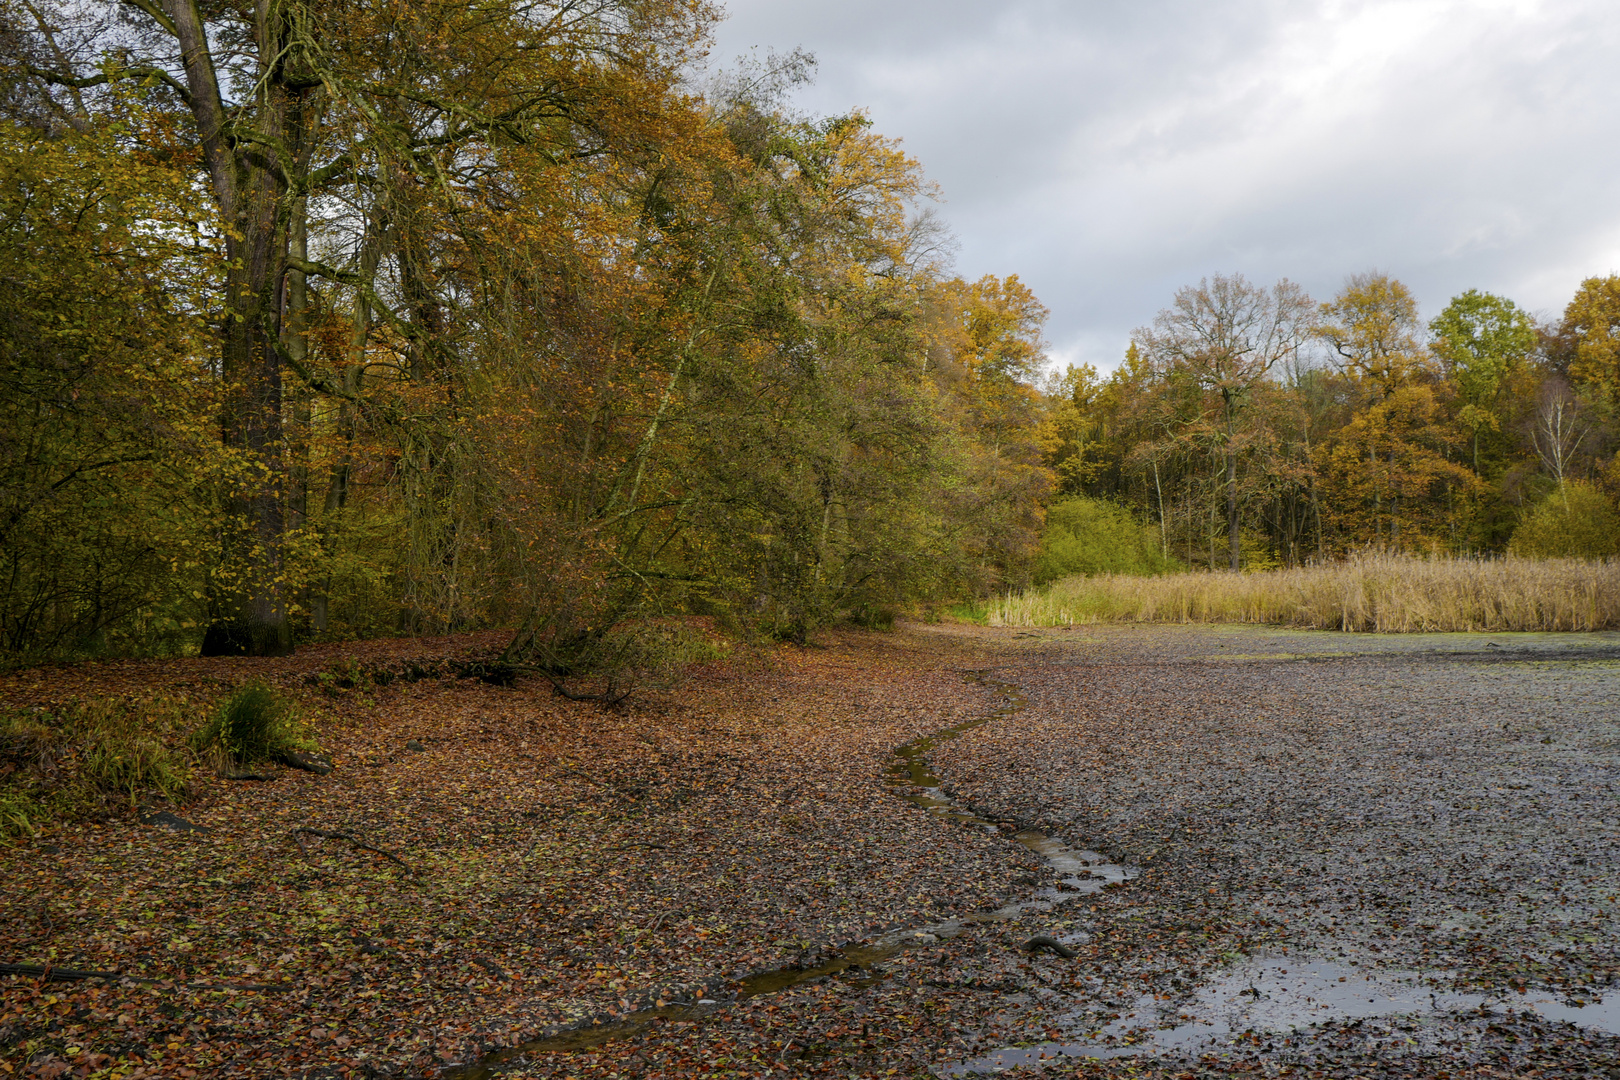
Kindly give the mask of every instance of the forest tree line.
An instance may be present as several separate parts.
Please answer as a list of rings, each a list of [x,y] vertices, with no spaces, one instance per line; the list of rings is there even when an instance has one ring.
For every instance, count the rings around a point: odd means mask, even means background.
[[[697,84],[715,10],[700,0],[224,0],[123,0],[116,4],[0,0],[0,650],[14,654],[179,651],[267,654],[307,638],[511,627],[510,660],[564,673],[634,645],[621,628],[693,613],[792,640],[836,619],[882,623],[900,609],[989,594],[1086,564],[1075,533],[1129,527],[1145,568],[1289,564],[1370,544],[1422,550],[1502,551],[1537,504],[1612,499],[1620,284],[1589,281],[1559,328],[1538,327],[1506,300],[1468,293],[1425,327],[1400,283],[1369,275],[1323,306],[1286,283],[1266,291],[1229,277],[1184,290],[1107,379],[1084,367],[1044,382],[1043,305],[1017,277],[953,278],[921,168],[861,115],[804,118],[785,103],[813,63],[797,53]]]
[[[1584,280],[1558,320],[1543,324],[1508,298],[1468,289],[1425,323],[1409,288],[1385,273],[1352,274],[1335,297],[1319,304],[1286,279],[1267,289],[1233,274],[1183,288],[1151,325],[1138,330],[1121,366],[1105,379],[1089,366],[1071,367],[1047,387],[1046,451],[1059,487],[1040,576],[1090,569],[1154,570],[1170,565],[1238,569],[1299,565],[1370,548],[1428,554],[1614,555],[1620,552],[1620,519],[1613,504],[1620,491],[1620,276]],[[1079,544],[1063,525],[1083,521],[1108,544]]]

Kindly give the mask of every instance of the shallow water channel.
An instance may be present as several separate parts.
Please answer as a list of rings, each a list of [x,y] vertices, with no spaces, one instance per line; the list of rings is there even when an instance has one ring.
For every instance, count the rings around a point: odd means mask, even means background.
[[[583,1050],[642,1034],[659,1020],[691,1021],[709,1015],[735,1001],[778,992],[802,983],[855,970],[865,971],[865,982],[884,978],[883,962],[909,948],[956,936],[968,925],[1013,920],[1026,910],[1047,910],[1071,898],[1093,892],[1136,875],[1134,868],[1112,864],[1100,853],[1072,848],[1033,829],[1010,833],[1009,838],[1048,860],[1058,874],[1058,883],[1029,900],[935,924],[888,933],[867,943],[844,945],[837,956],[810,967],[787,967],[759,972],[732,983],[723,995],[640,1010],[611,1022],[571,1028],[488,1054],[475,1063],[444,1073],[454,1080],[480,1080],[497,1075],[506,1065],[535,1054]],[[1025,701],[1014,684],[993,680],[980,672],[969,672],[968,679],[1006,696],[1008,704],[983,716],[898,746],[887,770],[891,791],[911,804],[956,823],[1002,835],[1007,826],[975,814],[947,797],[927,761],[928,755],[942,743],[1021,709]]]

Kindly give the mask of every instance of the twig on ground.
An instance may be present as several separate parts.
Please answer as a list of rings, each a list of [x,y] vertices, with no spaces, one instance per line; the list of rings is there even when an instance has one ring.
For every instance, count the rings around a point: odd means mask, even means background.
[[[414,875],[414,868],[401,857],[383,848],[373,845],[361,840],[349,832],[341,830],[325,830],[304,826],[294,828],[290,834],[296,842],[302,856],[308,858],[307,848],[302,839],[302,835],[312,835],[327,839],[339,839],[347,841],[357,848],[379,854],[402,866],[407,872]]]
[[[663,912],[651,926],[641,933],[643,934],[652,933],[656,933],[664,921],[672,915],[676,915],[680,914],[677,910],[672,909]]]
[[[280,774],[275,772],[265,772],[253,770],[243,770],[221,769],[218,775],[224,779],[236,781],[272,781],[278,778]]]
[[[118,971],[84,971],[47,965],[25,964],[0,964],[0,974],[14,975],[39,979],[46,982],[63,982],[101,979],[149,984],[162,984],[172,980],[138,976]],[[288,984],[226,983],[211,984],[182,982],[175,985],[198,990],[216,990],[225,989],[270,992],[286,992],[293,988]]]
[[[116,980],[125,977],[120,972],[86,971],[55,967],[51,965],[19,964],[0,964],[0,974],[16,975],[37,978],[47,982],[64,982],[99,978]]]

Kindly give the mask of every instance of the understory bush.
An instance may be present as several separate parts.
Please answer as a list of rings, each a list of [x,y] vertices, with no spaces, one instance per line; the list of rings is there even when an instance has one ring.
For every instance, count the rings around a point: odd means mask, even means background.
[[[1570,481],[1560,486],[1533,510],[1513,534],[1511,548],[1515,554],[1528,557],[1561,557],[1598,558],[1620,555],[1620,515],[1606,495],[1591,485],[1580,481]]]
[[[1039,585],[1072,575],[1116,574],[1151,575],[1164,574],[1175,567],[1175,562],[1164,555],[1158,528],[1141,524],[1127,508],[1098,498],[1076,497],[1055,502],[1047,508],[1046,523],[1034,580]]]

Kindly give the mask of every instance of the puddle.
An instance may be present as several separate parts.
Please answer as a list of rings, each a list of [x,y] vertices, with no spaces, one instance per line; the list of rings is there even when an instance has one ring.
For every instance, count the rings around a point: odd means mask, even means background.
[[[852,981],[861,986],[884,978],[883,962],[905,949],[958,935],[966,925],[1008,921],[1029,910],[1048,910],[1064,901],[1136,876],[1136,869],[1113,864],[1101,853],[1072,848],[1035,830],[1014,832],[1008,837],[1048,860],[1059,875],[1057,884],[1028,900],[942,922],[887,934],[870,942],[843,946],[839,955],[813,967],[792,967],[760,972],[729,984],[713,998],[677,1002],[637,1011],[610,1022],[570,1029],[488,1054],[474,1064],[448,1070],[442,1075],[453,1080],[487,1080],[507,1065],[537,1053],[578,1051],[642,1034],[659,1020],[690,1021],[709,1015],[731,1002],[785,990],[803,982],[859,971]],[[939,745],[1024,707],[1024,699],[1014,684],[995,681],[976,671],[968,679],[1005,695],[1008,703],[996,711],[899,746],[888,770],[890,790],[913,805],[951,821],[1004,836],[1002,823],[978,816],[946,796],[926,757]]]
[[[1544,1018],[1620,1035],[1620,994],[1581,1004],[1539,992],[1504,995],[1465,994],[1441,990],[1433,984],[1447,973],[1367,970],[1327,960],[1283,956],[1257,959],[1224,973],[1189,997],[1165,1002],[1146,995],[1104,1028],[1070,1040],[1003,1049],[936,1070],[942,1076],[957,1076],[996,1073],[1015,1066],[1039,1065],[1067,1058],[1106,1058],[1179,1052],[1196,1056],[1217,1054],[1236,1037],[1251,1032],[1284,1033],[1330,1020],[1467,1011],[1539,1013]]]

